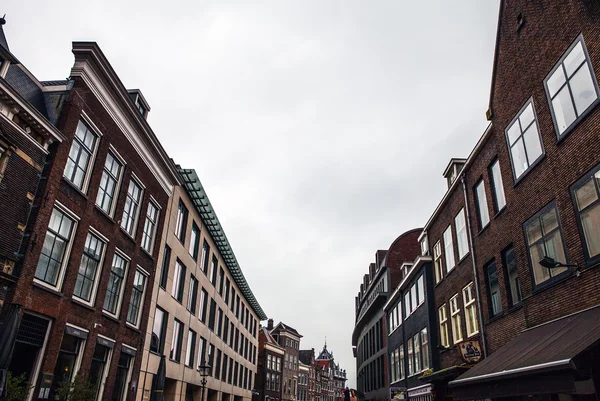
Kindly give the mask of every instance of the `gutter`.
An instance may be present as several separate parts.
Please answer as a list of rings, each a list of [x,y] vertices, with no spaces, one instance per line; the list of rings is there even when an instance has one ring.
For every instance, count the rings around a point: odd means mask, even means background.
[[[471,228],[469,207],[466,184],[465,173],[463,172],[460,179],[461,180],[464,196],[466,215],[467,229],[468,233],[470,250],[472,262],[475,288],[477,297],[477,305],[480,333],[484,358],[487,358],[487,349],[485,337],[485,327],[483,322],[482,307],[476,261],[475,252],[473,244],[473,237]]]

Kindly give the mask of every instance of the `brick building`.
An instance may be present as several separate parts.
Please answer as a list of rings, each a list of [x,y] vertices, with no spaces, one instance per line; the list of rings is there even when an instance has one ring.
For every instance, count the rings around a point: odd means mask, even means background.
[[[317,397],[316,384],[316,366],[314,362],[315,360],[315,351],[313,347],[312,349],[308,350],[299,350],[299,360],[301,364],[308,366],[308,373],[307,394],[307,401],[316,401]]]
[[[323,348],[319,355],[316,357],[315,362],[320,366],[327,367],[331,372],[332,380],[333,399],[338,401],[343,400],[344,396],[343,390],[345,389],[347,380],[346,371],[337,364],[333,355],[333,352],[327,349],[327,344],[325,343]]]
[[[302,337],[297,330],[281,322],[280,321],[270,332],[272,336],[285,351],[282,374],[281,400],[294,401],[297,399],[297,386],[299,370],[299,357],[300,341]]]
[[[22,65],[10,64],[7,73],[16,88],[30,95],[39,91],[47,112],[65,138],[62,143],[50,146],[45,168],[33,205],[35,220],[27,227],[26,236],[30,237],[14,291],[7,300],[23,306],[24,316],[16,346],[10,370],[26,372],[33,386],[30,397],[35,394],[42,399],[52,399],[60,382],[78,376],[96,384],[96,399],[132,400],[140,365],[143,336],[141,329],[146,326],[151,293],[147,286],[153,282],[154,263],[159,253],[157,242],[161,235],[168,200],[178,179],[177,173],[145,119],[149,109],[140,92],[126,89],[97,45],[89,42],[73,42],[75,62],[68,80],[39,83]]]
[[[389,398],[389,365],[387,349],[387,331],[386,318],[383,308],[393,290],[402,280],[402,266],[405,262],[414,260],[419,253],[419,244],[417,239],[422,229],[413,229],[399,236],[392,244],[388,250],[380,250],[376,252],[376,262],[369,265],[369,273],[364,275],[360,290],[355,300],[355,325],[352,335],[352,344],[357,366],[357,390],[365,395],[365,400],[385,400]]]
[[[0,289],[0,313],[5,299],[13,290],[21,268],[20,263],[29,242],[29,236],[24,234],[35,219],[36,211],[32,206],[40,202],[38,189],[45,170],[51,147],[56,148],[65,138],[53,124],[57,122],[53,118],[56,109],[60,108],[61,102],[54,102],[52,110],[44,104],[44,100],[62,95],[62,91],[52,91],[32,76],[28,72],[10,51],[2,27],[5,22],[3,17],[0,21],[0,204],[2,208],[0,215]],[[26,315],[26,322],[31,318]]]
[[[536,395],[548,400],[557,395],[580,399],[593,398],[600,384],[597,348],[600,295],[599,247],[598,214],[599,129],[600,123],[598,77],[600,73],[600,3],[583,0],[572,0],[567,2],[508,0],[501,2],[488,116],[491,124],[465,163],[463,170],[473,231],[474,252],[481,291],[482,311],[488,358],[450,384],[457,398],[476,398]]]
[[[258,346],[258,322],[266,317],[247,283],[214,209],[195,171],[176,166],[183,185],[176,186],[165,212],[167,217],[153,291],[153,303],[150,309],[139,385],[136,400],[149,400],[153,376],[157,371],[161,355],[165,355],[167,372],[164,392],[165,400],[196,399],[202,395],[201,378],[197,370],[204,362],[211,366],[211,373],[207,380],[205,392],[207,401],[226,401],[251,400],[255,380]]]
[[[267,328],[260,326],[259,335],[258,368],[255,388],[259,393],[260,401],[279,401],[281,398],[281,390],[283,363],[285,353],[285,349],[279,345],[270,333],[273,328],[273,320],[269,318]]]
[[[431,348],[433,357],[439,359],[439,365],[430,366],[431,370],[421,377],[421,382],[432,384],[437,399],[441,400],[452,397],[446,384],[463,373],[479,359],[483,357],[485,343],[480,329],[479,300],[477,288],[478,284],[473,267],[474,254],[471,250],[470,242],[472,230],[469,217],[473,211],[465,207],[466,182],[460,178],[467,159],[453,158],[449,163],[443,174],[448,188],[446,193],[425,225],[419,238],[423,255],[431,261],[432,274],[430,278],[434,295],[431,311],[434,318],[434,324],[430,332],[437,346]],[[479,354],[466,361],[462,352],[468,346]]]

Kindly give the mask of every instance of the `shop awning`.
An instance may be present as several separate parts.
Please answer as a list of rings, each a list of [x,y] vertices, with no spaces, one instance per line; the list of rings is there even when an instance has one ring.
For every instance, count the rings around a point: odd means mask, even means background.
[[[511,341],[455,380],[449,383],[454,399],[480,399],[535,394],[564,393],[576,393],[576,362],[575,358],[597,343],[600,338],[600,307],[595,307],[584,311],[525,330]]]

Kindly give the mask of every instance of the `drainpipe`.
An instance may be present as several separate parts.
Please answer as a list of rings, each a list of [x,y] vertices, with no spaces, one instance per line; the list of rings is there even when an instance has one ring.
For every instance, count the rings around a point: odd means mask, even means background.
[[[477,298],[478,316],[480,328],[482,346],[484,357],[487,357],[487,347],[485,337],[485,333],[483,321],[482,309],[480,293],[476,260],[473,242],[473,237],[471,228],[469,207],[466,184],[465,174],[461,173],[461,181],[463,189],[465,204],[467,228],[471,253],[475,287]]]

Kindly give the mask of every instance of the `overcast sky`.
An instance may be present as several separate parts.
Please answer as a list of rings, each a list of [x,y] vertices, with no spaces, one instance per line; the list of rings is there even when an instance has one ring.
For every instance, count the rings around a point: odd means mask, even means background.
[[[268,316],[293,326],[304,336],[300,347],[321,350],[325,338],[337,361],[348,371],[350,386],[355,386],[355,364],[350,343],[354,322],[354,298],[377,249],[386,249],[404,231],[424,225],[446,190],[441,173],[451,157],[466,157],[485,128],[499,0],[361,1],[306,0],[298,1],[128,1],[10,0],[2,3],[1,12],[7,13],[5,31],[12,52],[41,80],[68,78],[73,61],[71,42],[75,40],[97,41],[127,88],[140,88],[152,108],[148,120],[169,154],[184,167],[197,169],[252,290]]]

